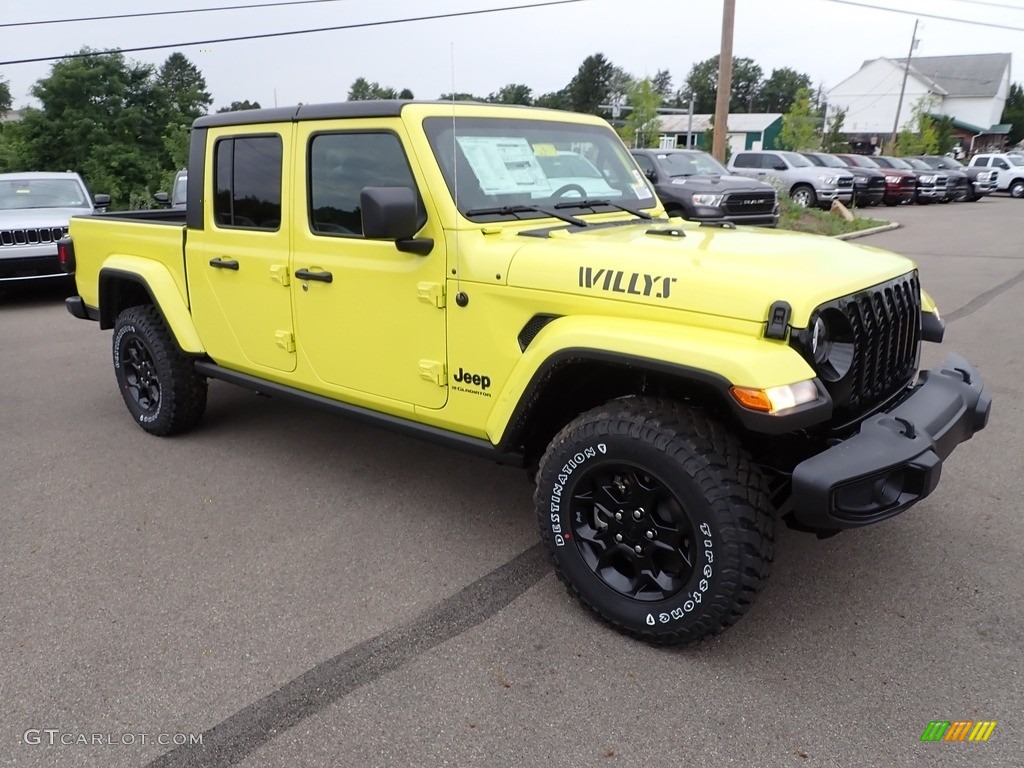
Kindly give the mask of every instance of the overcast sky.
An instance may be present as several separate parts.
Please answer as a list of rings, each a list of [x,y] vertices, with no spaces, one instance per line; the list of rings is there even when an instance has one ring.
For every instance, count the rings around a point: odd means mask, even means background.
[[[410,88],[417,98],[434,98],[453,89],[484,96],[510,82],[525,83],[538,95],[565,86],[586,56],[600,51],[614,64],[639,77],[668,68],[678,88],[693,64],[719,52],[722,17],[722,0],[587,0],[569,5],[259,40],[186,46],[127,54],[131,59],[159,64],[173,50],[180,50],[202,70],[216,108],[237,100],[251,99],[267,106],[344,100],[351,82],[359,76],[397,89]],[[0,61],[66,54],[87,46],[94,49],[124,48],[368,22],[527,4],[536,0],[339,0],[302,6],[237,10],[147,18],[0,28]],[[768,76],[773,68],[788,66],[810,75],[815,83],[831,87],[855,72],[866,58],[906,56],[915,17],[821,0],[737,0],[734,55],[754,59]],[[269,0],[176,0],[160,3],[131,0],[4,0],[0,24],[159,10],[184,9],[260,3]],[[1024,31],[999,30],[922,17],[916,56],[982,53],[1013,53],[1013,79],[1024,65]],[[864,3],[1024,28],[1024,0],[858,0]],[[9,82],[15,107],[31,104],[30,87],[49,72],[51,63],[0,65],[0,76]]]

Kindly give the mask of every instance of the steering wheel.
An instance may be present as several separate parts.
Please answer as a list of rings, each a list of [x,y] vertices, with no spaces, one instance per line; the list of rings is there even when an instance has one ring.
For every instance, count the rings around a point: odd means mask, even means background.
[[[551,198],[560,198],[571,192],[576,192],[580,198],[586,198],[586,190],[581,186],[574,183],[570,183],[561,187],[551,194]]]

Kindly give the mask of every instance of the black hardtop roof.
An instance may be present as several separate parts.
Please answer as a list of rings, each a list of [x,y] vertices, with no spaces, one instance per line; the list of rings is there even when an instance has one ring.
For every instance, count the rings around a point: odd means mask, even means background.
[[[400,116],[403,107],[414,104],[429,104],[449,107],[463,105],[479,107],[483,102],[458,101],[400,100],[361,100],[321,104],[303,104],[296,106],[235,111],[204,116],[194,120],[193,128],[205,128],[225,126],[326,119],[346,119]],[[488,104],[488,106],[515,107],[520,105]],[[518,107],[529,110],[541,111],[533,107]]]

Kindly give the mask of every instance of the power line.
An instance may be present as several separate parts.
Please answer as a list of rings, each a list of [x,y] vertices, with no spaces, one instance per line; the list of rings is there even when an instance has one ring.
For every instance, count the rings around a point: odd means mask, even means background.
[[[317,27],[313,29],[298,29],[287,32],[268,32],[258,35],[242,35],[238,37],[220,37],[207,40],[193,40],[181,43],[168,43],[164,45],[142,45],[131,48],[113,48],[103,51],[90,51],[86,53],[69,53],[62,56],[39,56],[29,59],[13,59],[9,61],[0,61],[0,68],[14,64],[34,64],[41,61],[57,61],[65,59],[83,59],[92,56],[102,56],[113,53],[137,53],[141,51],[157,51],[168,48],[185,48],[195,45],[209,45],[213,43],[234,43],[243,40],[263,40],[275,37],[290,37],[296,35],[308,35],[317,32],[335,32],[348,29],[365,29],[369,27],[383,27],[395,24],[409,24],[420,21],[433,21],[437,19],[452,19],[463,16],[480,16],[484,14],[526,10],[530,8],[545,8],[556,5],[569,5],[575,3],[585,3],[589,0],[547,0],[547,2],[535,3],[524,5],[508,5],[501,8],[489,8],[473,11],[456,11],[452,13],[442,13],[431,16],[412,16],[402,19],[388,19],[384,21],[368,21],[357,24],[344,24],[334,27]]]
[[[172,15],[201,13],[218,11],[299,5],[330,2],[338,2],[342,0],[289,0],[277,2],[190,9],[147,12],[61,19],[0,23],[0,28],[49,25],[107,20],[114,20]]]
[[[954,1],[973,5],[977,5],[1007,9],[1019,11],[1024,11],[1024,6],[1007,4],[1003,3],[989,2],[985,0],[952,0]]]
[[[1024,27],[1020,27],[972,20],[919,12],[910,10],[872,5],[851,0],[823,0],[829,2],[887,12],[959,23],[1013,31],[1024,32]]]

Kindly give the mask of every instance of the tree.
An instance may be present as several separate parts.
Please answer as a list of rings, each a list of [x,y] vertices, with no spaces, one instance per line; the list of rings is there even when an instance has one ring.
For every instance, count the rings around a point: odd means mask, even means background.
[[[567,87],[557,91],[543,94],[535,99],[534,106],[551,109],[564,110],[572,110],[572,105],[571,96]]]
[[[904,127],[898,135],[896,152],[901,155],[935,154],[939,152],[939,137],[935,120],[930,113],[934,106],[934,100],[929,94],[918,99],[912,107],[910,127]]]
[[[163,63],[157,75],[156,82],[166,90],[169,104],[172,110],[177,112],[185,123],[190,124],[197,118],[206,114],[213,100],[206,88],[206,82],[199,69],[182,54],[174,51]]]
[[[75,169],[81,173],[92,190],[113,195],[116,206],[125,207],[133,200],[146,202],[159,185],[164,171],[169,170],[170,157],[163,139],[168,127],[167,119],[171,110],[167,90],[158,83],[153,66],[126,61],[120,53],[94,54],[83,48],[84,57],[62,60],[52,65],[49,75],[35,83],[31,92],[42,106],[24,110],[22,120],[16,124],[21,143],[21,165],[34,170]]]
[[[652,87],[654,91],[661,99],[663,103],[669,100],[673,94],[672,89],[672,78],[669,70],[658,70],[656,74],[651,80]]]
[[[694,64],[686,79],[686,85],[677,96],[682,104],[688,104],[690,97],[694,98],[694,112],[699,113],[713,113],[715,109],[718,84],[719,59],[718,55]],[[750,111],[763,78],[763,70],[752,59],[733,57],[732,87],[730,97],[730,112]]]
[[[492,93],[487,97],[487,101],[492,103],[507,104],[530,106],[533,102],[533,97],[531,88],[527,85],[515,83],[511,83],[504,86],[496,92]]]
[[[255,109],[260,109],[261,107],[260,102],[250,102],[248,99],[243,101],[232,101],[229,106],[220,108],[216,111],[219,113],[223,113]]]
[[[409,88],[404,88],[398,93],[398,98],[404,100],[411,100],[415,98],[413,93]]]
[[[1019,83],[1013,83],[1010,87],[1009,93],[999,122],[1012,124],[1008,137],[1009,146],[1014,146],[1024,138],[1024,89]]]
[[[802,88],[810,90],[812,83],[810,76],[788,67],[778,69],[773,69],[772,73],[761,85],[757,99],[757,104],[759,109],[766,112],[787,112],[795,100],[797,92]]]
[[[9,82],[0,77],[0,116],[11,110],[12,104],[12,99],[9,87]]]
[[[782,127],[776,143],[780,149],[796,151],[808,151],[816,149],[819,145],[818,126],[818,119],[813,113],[811,102],[811,93],[809,89],[803,88],[798,91],[793,104],[788,112],[782,117]]]
[[[350,101],[394,99],[398,98],[398,92],[393,88],[385,86],[381,86],[378,82],[368,82],[364,77],[358,77],[352,84],[349,90],[347,99]]]
[[[469,93],[461,92],[457,92],[453,93],[442,93],[438,98],[442,101],[468,101],[483,102],[487,100]]]
[[[657,109],[662,101],[661,97],[654,89],[652,82],[649,78],[644,78],[633,85],[629,93],[629,102],[632,107],[624,128],[624,138],[635,147],[652,147],[657,145],[660,132]]]
[[[843,130],[847,109],[833,109],[826,120],[825,126],[822,137],[822,151],[827,152],[847,152],[851,149],[849,142],[845,136]]]
[[[578,71],[568,86],[571,109],[577,112],[596,114],[601,104],[607,102],[611,83],[614,72],[614,67],[600,52],[586,58],[580,66]]]

